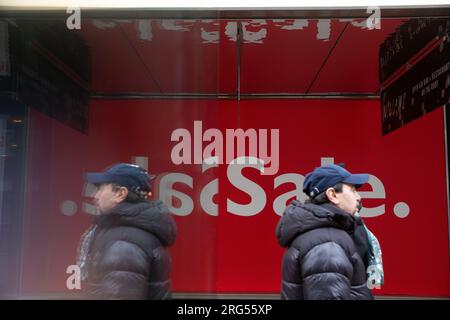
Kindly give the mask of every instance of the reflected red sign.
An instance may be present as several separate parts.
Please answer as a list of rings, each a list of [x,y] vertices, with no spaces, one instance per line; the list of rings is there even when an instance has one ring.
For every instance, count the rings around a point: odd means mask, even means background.
[[[177,242],[171,249],[173,260],[173,286],[175,292],[210,293],[278,293],[280,289],[282,248],[277,243],[275,228],[285,205],[294,198],[305,199],[301,191],[304,176],[316,166],[332,162],[344,162],[350,171],[370,173],[370,183],[362,189],[365,221],[382,245],[386,285],[373,293],[383,295],[434,296],[450,296],[450,279],[443,112],[438,109],[386,136],[381,135],[380,105],[377,100],[274,100],[232,101],[202,100],[92,101],[89,132],[84,135],[31,110],[31,118],[26,210],[24,231],[23,292],[30,294],[46,292],[66,292],[67,267],[75,262],[77,240],[89,223],[89,199],[83,193],[83,172],[103,169],[113,163],[138,159],[149,166],[150,171],[159,175],[154,182],[155,197],[160,198],[172,208],[179,230]],[[234,164],[227,161],[205,164],[174,164],[172,154],[181,138],[171,139],[174,132],[190,132],[192,160],[196,149],[204,153],[214,140],[204,139],[206,133],[217,138],[222,135],[224,155],[228,149],[227,129],[255,135],[256,152],[249,144],[241,155],[237,145],[233,146],[234,156],[249,156],[252,151],[255,160]],[[271,144],[271,130],[278,130],[278,152]],[[268,169],[270,161],[279,167],[271,174],[262,174],[263,163]],[[194,141],[195,121],[201,121],[201,139]],[[264,131],[267,139],[265,157],[260,157],[264,143],[260,144]]]

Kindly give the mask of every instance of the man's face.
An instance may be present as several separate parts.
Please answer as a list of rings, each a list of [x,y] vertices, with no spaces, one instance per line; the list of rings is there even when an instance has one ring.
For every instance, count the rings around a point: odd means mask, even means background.
[[[121,193],[120,189],[116,190],[113,190],[113,186],[109,183],[110,184],[103,184],[99,185],[93,197],[94,198],[94,202],[98,209],[99,209],[100,213],[104,213],[109,210],[113,208],[118,204],[123,201],[123,196]]]
[[[343,187],[342,192],[336,193],[336,200],[337,200],[335,204],[341,209],[351,214],[355,214],[358,210],[358,205],[361,200],[361,196],[358,193],[353,185],[343,184]]]

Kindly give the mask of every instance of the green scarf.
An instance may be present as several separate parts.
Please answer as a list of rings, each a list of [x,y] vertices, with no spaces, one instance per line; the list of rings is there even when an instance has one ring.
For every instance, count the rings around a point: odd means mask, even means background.
[[[368,277],[367,283],[370,289],[376,288],[379,289],[384,283],[384,274],[382,258],[382,253],[380,245],[378,240],[373,233],[369,230],[365,224],[363,224],[367,234],[369,241],[370,250],[369,265],[367,269],[367,279]]]

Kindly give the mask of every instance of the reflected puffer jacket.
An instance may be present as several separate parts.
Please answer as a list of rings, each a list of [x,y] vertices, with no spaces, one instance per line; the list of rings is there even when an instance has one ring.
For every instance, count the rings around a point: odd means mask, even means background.
[[[281,299],[310,300],[340,299],[353,300],[362,300],[373,299],[372,294],[366,283],[367,279],[365,266],[352,238],[356,225],[355,217],[331,204],[316,205],[311,203],[302,204],[295,199],[286,209],[277,226],[276,233],[280,245],[288,248],[283,257],[282,266],[282,276]]]
[[[89,247],[89,252],[86,259],[87,283],[89,288],[87,298],[102,299],[171,299],[171,282],[170,278],[171,260],[167,247],[174,243],[176,236],[176,225],[167,208],[161,201],[141,201],[136,203],[122,202],[107,213],[97,216],[95,222],[95,232]]]

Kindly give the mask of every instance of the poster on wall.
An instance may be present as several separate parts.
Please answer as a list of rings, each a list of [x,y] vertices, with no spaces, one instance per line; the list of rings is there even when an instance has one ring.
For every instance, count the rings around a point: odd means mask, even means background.
[[[10,76],[10,67],[9,46],[9,42],[8,25],[6,21],[0,21],[0,77]]]
[[[381,94],[382,126],[383,135],[408,123],[441,106],[447,104],[450,100],[450,19],[412,19],[397,29],[396,33],[386,40],[380,49],[380,72]]]
[[[4,171],[5,167],[6,151],[6,138],[7,122],[7,118],[5,117],[0,116],[0,225],[2,224],[3,206],[4,183]]]
[[[88,129],[88,118],[89,114],[88,105],[90,97],[90,60],[89,49],[80,37],[66,29],[64,24],[51,21],[44,23],[37,23],[33,21],[17,20],[14,32],[18,60],[17,77],[17,95],[19,100],[25,104],[45,114],[78,131],[86,133]]]

